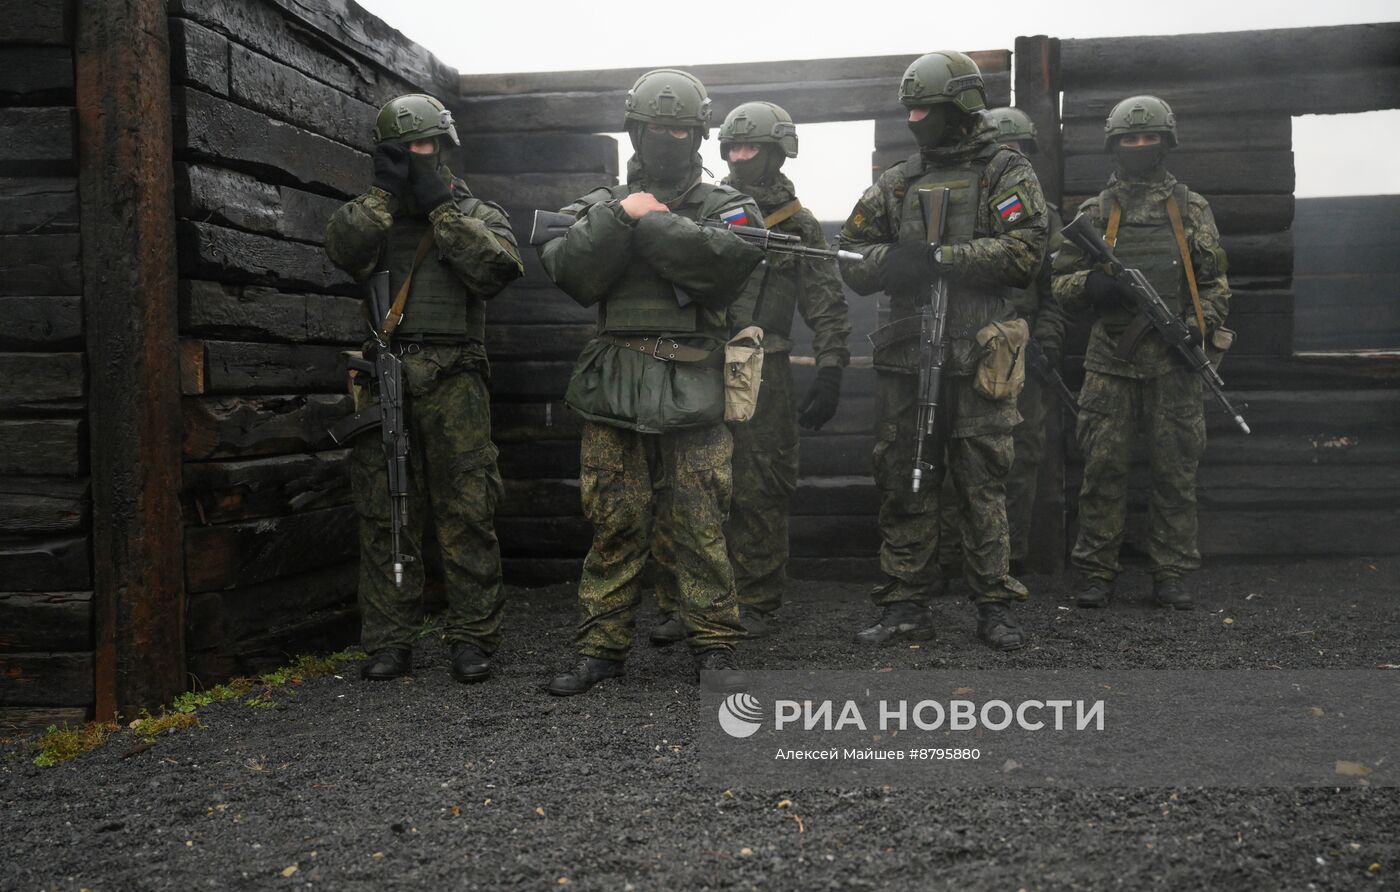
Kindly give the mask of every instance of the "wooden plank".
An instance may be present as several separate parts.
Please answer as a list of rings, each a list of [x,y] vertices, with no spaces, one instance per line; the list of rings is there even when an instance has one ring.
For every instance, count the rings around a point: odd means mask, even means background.
[[[1246,275],[1289,274],[1293,267],[1293,239],[1291,231],[1274,233],[1221,235],[1221,244],[1226,253],[1230,271]]]
[[[0,108],[0,175],[49,176],[70,174],[73,168],[75,141],[74,118],[73,109],[66,107],[45,107],[41,108]]]
[[[596,326],[592,324],[553,325],[549,324],[510,325],[493,322],[486,330],[486,342],[489,355],[493,358],[516,358],[536,360],[557,359],[574,360],[594,333]]]
[[[183,158],[235,165],[275,182],[294,182],[317,191],[344,196],[361,192],[369,180],[371,167],[369,155],[326,138],[192,88],[178,87],[173,92],[176,111],[174,140],[175,150]]]
[[[509,208],[532,209],[558,209],[591,190],[614,183],[616,179],[607,175],[589,172],[581,173],[527,173],[512,174],[478,174],[471,177],[469,184],[474,195],[480,198],[496,202]],[[527,236],[532,217],[527,215],[522,218],[513,218],[516,227]]]
[[[1394,65],[1396,45],[1400,45],[1400,24],[1383,23],[1158,36],[1142,36],[1065,40],[1062,49],[1066,89],[1117,81],[1135,83],[1145,71],[1165,81],[1201,77],[1201,60],[1210,60],[1211,76],[1230,83],[1232,75],[1270,72],[1295,75],[1303,59],[1310,71]]]
[[[68,532],[84,528],[88,521],[89,497],[89,484],[87,480],[49,477],[22,477],[0,476],[0,534],[30,534]]]
[[[243,394],[299,392],[344,393],[346,389],[346,374],[339,346],[269,344],[223,341],[204,341],[204,391],[210,394],[231,393]]]
[[[1173,151],[1167,159],[1167,167],[1180,181],[1208,197],[1216,193],[1242,194],[1292,194],[1295,183],[1292,151],[1230,152],[1203,152]],[[1104,187],[1113,168],[1111,156],[1099,153],[1091,155],[1072,155],[1065,158],[1065,193],[1075,195],[1094,195]]]
[[[1051,202],[1058,203],[1063,188],[1063,152],[1060,141],[1059,107],[1061,84],[1059,40],[1041,35],[1033,37],[1017,37],[1015,45],[1015,91],[1017,107],[1027,114],[1037,129],[1037,152],[1030,159],[1046,196]]]
[[[1358,274],[1360,275],[1296,276],[1296,349],[1308,351],[1400,350],[1400,303],[1395,300],[1400,291],[1400,274]]]
[[[0,106],[71,105],[73,92],[73,70],[72,51],[67,47],[0,47]]]
[[[354,605],[358,578],[356,562],[351,561],[320,570],[288,576],[258,585],[221,592],[201,593],[191,596],[189,606],[189,646],[191,651],[238,650],[238,642],[264,635],[270,630],[291,625],[319,611]]]
[[[83,707],[16,707],[6,706],[0,708],[0,737],[5,737],[42,732],[49,728],[75,727],[86,722],[90,716],[90,709]]]
[[[349,394],[294,394],[254,398],[222,397],[188,398],[184,400],[184,457],[190,460],[245,458],[294,452],[311,452],[331,446],[326,429],[354,410]],[[0,422],[0,444],[4,441],[4,425]]]
[[[256,234],[212,224],[183,220],[177,226],[181,277],[206,278],[287,288],[307,288],[354,294],[359,290],[354,281],[333,265],[322,249],[316,245]]]
[[[0,318],[5,319],[5,325],[0,327],[0,350],[58,350],[82,346],[82,311],[81,298],[77,296],[48,296],[44,297],[6,296],[0,298]]]
[[[1293,343],[1294,321],[1292,313],[1269,313],[1257,314],[1232,311],[1226,324],[1237,332],[1236,342],[1231,350],[1232,357],[1251,355],[1288,357],[1292,355]]]
[[[491,410],[493,437],[497,442],[511,442],[525,440],[542,440],[578,437],[581,431],[582,418],[567,407],[562,398],[543,402],[519,403],[497,401],[492,403]]]
[[[188,20],[172,17],[169,20],[172,61],[172,77],[174,82],[195,86],[219,96],[228,96],[230,91],[230,43],[223,35]]]
[[[316,569],[352,559],[358,552],[358,520],[353,506],[341,506],[249,522],[189,528],[185,535],[187,589],[193,593],[250,586],[292,573]]]
[[[82,271],[79,260],[80,244],[77,234],[47,234],[43,235],[0,235],[0,295],[69,295],[83,293]]]
[[[577,134],[525,132],[482,135],[462,134],[462,146],[451,152],[451,167],[471,175],[484,174],[560,172],[592,173],[615,179],[619,172],[617,139],[601,134]]]
[[[94,701],[94,655],[90,652],[80,653],[66,653],[22,654],[0,653],[0,702],[15,706],[59,706],[86,707]]]
[[[1254,390],[1247,395],[1249,421],[1264,434],[1294,433],[1315,436],[1324,433],[1329,436],[1371,439],[1373,435],[1400,430],[1400,389],[1379,388],[1368,390],[1341,391],[1313,390]],[[1220,417],[1212,420],[1212,426],[1220,422],[1222,429],[1228,429],[1226,418],[1207,401],[1207,410]],[[1228,357],[1222,371],[1228,371],[1233,360]]]
[[[193,340],[182,340],[179,343],[180,357],[181,395],[203,395],[206,391],[206,358],[203,341]]]
[[[83,422],[76,418],[45,418],[41,419],[0,419],[0,474],[21,475],[49,475],[76,476],[83,473],[88,465],[82,434]]]
[[[199,686],[213,685],[234,676],[258,675],[285,665],[297,654],[339,651],[358,640],[359,612],[351,606],[337,609],[321,611],[254,637],[226,643],[214,650],[192,651],[189,656],[189,673]]]
[[[79,174],[88,362],[93,370],[89,419],[93,449],[93,582],[96,625],[96,714],[103,719],[165,704],[185,687],[183,644],[182,526],[179,508],[180,422],[170,80],[168,29],[164,0],[92,0],[82,3],[76,27],[76,106],[81,153]]]
[[[1200,152],[1285,151],[1292,149],[1292,119],[1287,113],[1250,113],[1224,115],[1198,114],[1181,117],[1177,123],[1179,145],[1183,151]],[[1065,153],[1077,155],[1105,153],[1104,120],[1078,119],[1064,122],[1062,136]]]
[[[897,82],[916,55],[895,54],[891,55],[827,59],[732,63],[683,66],[685,70],[700,79],[709,88],[795,81],[885,79]],[[475,75],[462,75],[458,93],[467,97],[478,95],[517,95],[547,92],[595,92],[627,88],[651,68],[629,67],[625,68]],[[1011,72],[1011,57],[1007,49],[968,52],[984,75]]]
[[[239,286],[201,280],[182,280],[180,284],[180,326],[182,334],[232,340],[273,340],[299,342],[328,342],[346,346],[357,345],[365,338],[366,326],[358,298],[304,293],[290,293],[259,286]]]
[[[0,234],[24,234],[66,232],[76,232],[78,227],[78,211],[76,181],[73,177],[21,177],[17,178],[0,178]]]
[[[320,453],[289,455],[240,461],[187,463],[184,467],[186,517],[205,525],[241,521],[349,503],[349,449],[341,449]]]
[[[93,588],[89,545],[87,535],[58,537],[8,537],[0,543],[0,575],[7,591],[20,592],[81,591]]]
[[[27,44],[60,45],[72,43],[72,11],[68,0],[31,0],[31,2],[7,5],[6,9],[4,41]]]
[[[82,353],[0,353],[0,380],[6,383],[0,390],[0,410],[82,409],[85,390],[85,373]]]
[[[488,325],[505,324],[595,324],[597,319],[597,309],[581,306],[553,285],[534,287],[514,283],[491,301],[488,307]],[[532,254],[534,249],[525,249]]]
[[[293,68],[237,44],[231,44],[229,55],[229,96],[240,103],[281,120],[366,152],[372,151],[374,144],[372,129],[378,109],[309,77]]]
[[[492,364],[491,392],[493,396],[514,400],[545,399],[557,397],[565,392],[573,367],[573,361],[505,361]]]
[[[61,651],[82,651],[93,647],[91,592],[62,592],[38,593],[0,592],[0,652]]]
[[[1400,519],[1400,509],[1319,510],[1302,513],[1271,511],[1235,511],[1203,512],[1199,514],[1199,535],[1203,556],[1287,555],[1375,555],[1400,553],[1400,538],[1393,534]]]
[[[1079,89],[1067,87],[1061,107],[1063,119],[1086,119],[1103,121],[1116,103],[1127,96],[1145,93],[1159,96],[1171,105],[1175,114],[1183,118],[1190,115],[1275,112],[1292,115],[1352,113],[1400,107],[1400,82],[1389,64],[1372,67],[1317,72],[1301,79],[1293,72],[1246,74],[1185,82],[1169,80],[1134,80],[1130,86],[1100,85]]]
[[[343,205],[340,200],[285,186],[277,186],[241,172],[202,164],[176,164],[176,209],[181,218],[224,225],[256,233],[293,239],[323,245],[325,226],[331,215]]]

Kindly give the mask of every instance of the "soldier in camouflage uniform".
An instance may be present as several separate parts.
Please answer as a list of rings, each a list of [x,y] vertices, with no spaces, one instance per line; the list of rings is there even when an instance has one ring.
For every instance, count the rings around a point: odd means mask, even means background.
[[[798,424],[817,431],[836,414],[843,370],[849,361],[847,308],[834,261],[775,254],[767,259],[761,305],[743,301],[730,306],[730,327],[735,333],[754,323],[763,329],[764,363],[757,407],[750,421],[729,425],[734,439],[734,491],[727,534],[729,554],[734,570],[743,627],[749,638],[768,635],[772,615],[781,605],[788,555],[789,501],[798,479]],[[773,102],[748,102],[732,110],[719,130],[721,152],[731,172],[723,182],[754,198],[768,228],[802,237],[804,244],[827,249],[827,241],[815,216],[798,202],[792,181],[780,171],[784,162],[798,153],[796,129],[789,115]],[[800,405],[795,405],[789,355],[794,310],[813,332],[817,375]],[[652,643],[664,645],[684,638],[685,628],[674,608],[665,574],[658,583],[658,600],[669,615],[651,634]]]
[[[338,208],[327,225],[325,246],[330,259],[358,281],[387,268],[391,295],[412,275],[404,316],[390,343],[402,356],[406,383],[405,414],[411,445],[409,522],[403,532],[403,549],[410,557],[401,589],[391,576],[390,507],[386,461],[380,438],[371,433],[356,438],[351,457],[352,486],[360,523],[360,601],[363,646],[371,656],[361,671],[366,679],[388,679],[411,672],[411,647],[421,625],[422,533],[430,515],[435,526],[444,570],[447,597],[446,636],[452,645],[454,678],[467,683],[489,677],[489,656],[497,647],[504,596],[493,514],[502,491],[491,437],[484,330],[485,302],[523,272],[508,216],[498,207],[473,197],[465,182],[453,175],[441,159],[447,144],[459,145],[451,114],[433,97],[415,94],[392,100],[380,111],[375,128],[374,177],[369,191]],[[429,247],[420,265],[413,267],[421,244]]]
[[[951,472],[964,548],[963,571],[978,608],[978,636],[995,650],[1022,647],[1026,635],[1010,616],[1008,604],[1027,597],[1026,588],[1010,574],[1004,482],[1013,460],[1012,431],[1020,419],[1014,398],[991,399],[974,387],[973,377],[983,356],[973,337],[988,324],[1016,319],[1013,290],[1029,286],[1046,248],[1048,217],[1038,181],[1026,157],[998,142],[996,130],[984,119],[985,93],[979,70],[970,58],[957,52],[935,52],[915,60],[901,81],[900,98],[921,151],[909,159],[891,166],[859,200],[840,234],[841,247],[864,254],[863,262],[842,261],[845,282],[861,295],[882,291],[890,295],[892,325],[875,334],[876,416],[875,476],[880,493],[881,568],[886,578],[872,593],[883,614],[874,625],[856,634],[858,643],[879,643],[932,637],[934,623],[927,603],[940,584],[938,567],[940,478],[928,480],[919,494],[910,493],[917,410],[918,302],[927,301],[934,274],[948,277],[948,350],[933,450],[947,453],[937,464]],[[947,229],[942,246],[929,246],[918,199],[919,189],[951,188]]]
[[[582,694],[603,679],[620,676],[633,639],[641,573],[652,550],[675,581],[678,605],[702,681],[712,688],[733,689],[743,685],[732,650],[742,631],[723,527],[731,495],[731,436],[724,423],[723,345],[729,334],[726,309],[760,281],[753,273],[763,252],[730,232],[696,225],[701,218],[759,225],[759,214],[751,199],[727,187],[702,182],[698,147],[709,131],[710,103],[702,83],[685,72],[663,69],[642,75],[626,99],[626,125],[635,150],[625,185],[595,189],[562,210],[579,219],[565,235],[541,246],[540,257],[553,282],[582,305],[599,309],[597,335],[584,347],[570,381],[565,401],[583,417],[580,482],[583,510],[596,529],[579,586],[578,661],[572,671],[552,679],[547,690],[556,695]]]
[[[1073,244],[1065,243],[1054,263],[1054,295],[1071,312],[1092,308],[1097,315],[1086,352],[1077,436],[1085,463],[1079,506],[1079,535],[1070,559],[1083,577],[1076,601],[1080,607],[1106,607],[1112,595],[1125,527],[1130,448],[1135,427],[1141,425],[1151,471],[1147,548],[1154,582],[1154,597],[1159,606],[1189,609],[1194,602],[1181,577],[1199,566],[1195,493],[1197,464],[1206,444],[1202,381],[1150,328],[1134,350],[1118,350],[1120,338],[1134,325],[1137,312],[1111,275],[1093,266]],[[1175,117],[1167,103],[1154,96],[1134,96],[1119,102],[1107,118],[1105,150],[1113,154],[1117,165],[1105,191],[1083,203],[1078,212],[1089,217],[1126,267],[1139,268],[1165,300],[1211,345],[1227,315],[1230,293],[1226,276],[1226,260],[1208,202],[1175,179],[1164,167],[1166,152],[1177,145]],[[1193,286],[1199,295],[1199,318],[1191,294]]]

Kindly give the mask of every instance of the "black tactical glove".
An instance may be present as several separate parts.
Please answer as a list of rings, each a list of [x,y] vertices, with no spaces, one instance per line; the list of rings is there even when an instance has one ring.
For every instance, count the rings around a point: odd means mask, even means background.
[[[838,405],[843,369],[838,366],[824,366],[817,370],[816,377],[798,409],[800,426],[807,429],[818,430],[835,415]]]
[[[400,195],[409,176],[410,164],[410,153],[407,147],[398,142],[382,142],[376,146],[373,156],[374,175],[371,184],[392,195]]]
[[[451,197],[450,189],[436,169],[429,171],[420,170],[415,165],[410,181],[415,201],[420,210],[425,214],[450,201]]]
[[[896,245],[886,253],[880,275],[882,289],[891,294],[900,295],[913,294],[931,282],[935,266],[933,258],[934,249],[929,245],[911,242]]]
[[[1091,304],[1100,311],[1106,311],[1124,305],[1126,300],[1116,277],[1097,269],[1093,269],[1089,272],[1084,285],[1084,293]]]

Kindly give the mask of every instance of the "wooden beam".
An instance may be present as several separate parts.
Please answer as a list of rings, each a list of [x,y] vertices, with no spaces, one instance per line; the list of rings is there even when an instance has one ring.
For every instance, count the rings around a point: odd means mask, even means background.
[[[1030,159],[1047,199],[1056,204],[1060,203],[1063,180],[1063,150],[1060,143],[1060,40],[1042,35],[1031,37],[1017,37],[1015,45],[1015,85],[1016,107],[1027,114],[1036,126],[1038,151]]]
[[[91,592],[65,592],[31,593],[0,592],[0,652],[51,651],[84,651],[93,647]]]
[[[67,105],[72,103],[73,77],[72,51],[66,47],[0,47],[0,105]]]
[[[93,559],[97,649],[96,715],[103,720],[167,703],[185,687],[183,541],[180,506],[180,422],[176,274],[168,30],[164,0],[89,0],[77,6],[75,63],[84,286],[88,362],[93,370],[89,416],[93,485]]]
[[[71,177],[42,178],[27,176],[14,178],[0,178],[0,234],[19,234],[76,232],[78,227],[78,212],[76,179]]]
[[[0,653],[0,702],[16,706],[53,706],[84,707],[94,700],[94,653]],[[120,713],[124,716],[134,716],[134,713]]]
[[[0,328],[0,350],[57,350],[82,347],[82,311],[81,298],[77,295],[36,297],[24,296],[0,296],[0,319],[5,319],[5,325]]]
[[[72,4],[67,0],[28,0],[28,2],[8,4],[5,10],[5,41],[26,44],[63,45],[72,42]]]

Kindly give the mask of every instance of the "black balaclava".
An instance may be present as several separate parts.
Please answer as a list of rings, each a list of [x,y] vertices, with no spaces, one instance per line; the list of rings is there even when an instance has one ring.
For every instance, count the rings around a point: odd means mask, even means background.
[[[952,103],[943,102],[929,106],[928,114],[919,121],[909,121],[907,125],[922,149],[931,149],[954,143],[959,139],[964,116]]]
[[[742,161],[729,160],[727,151],[726,158],[732,182],[747,185],[767,185],[780,170],[786,158],[780,146],[769,143],[761,143],[757,154],[750,158]]]
[[[1128,177],[1134,179],[1142,179],[1164,164],[1167,148],[1165,140],[1155,145],[1139,147],[1123,147],[1121,139],[1115,142],[1113,150],[1114,157],[1121,171]]]
[[[648,182],[674,186],[682,185],[692,175],[695,153],[698,148],[698,133],[692,130],[689,138],[677,139],[668,132],[654,133],[642,125],[634,143]]]

